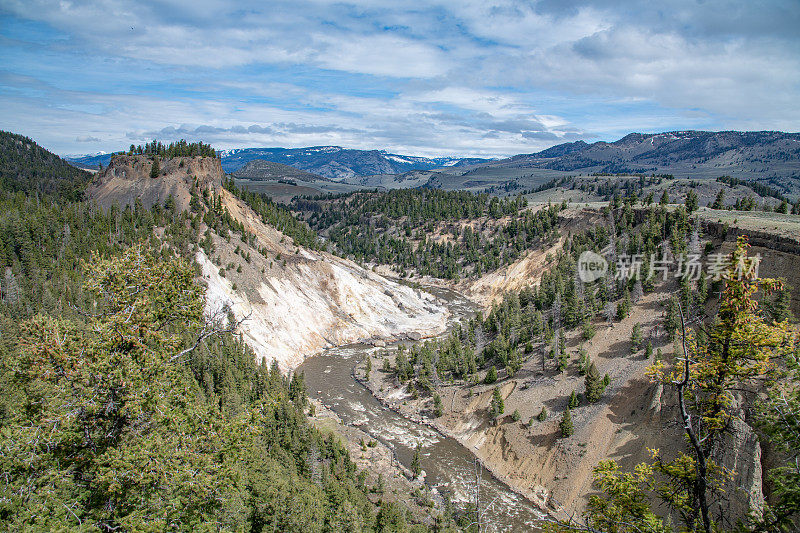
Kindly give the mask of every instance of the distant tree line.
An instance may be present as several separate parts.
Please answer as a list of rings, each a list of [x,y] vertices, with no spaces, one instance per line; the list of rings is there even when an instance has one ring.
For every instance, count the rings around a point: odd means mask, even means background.
[[[193,157],[197,156],[218,158],[218,154],[210,145],[199,142],[190,143],[183,139],[167,145],[155,140],[144,145],[133,145],[132,143],[126,155],[143,155],[156,156],[164,158],[181,157]]]
[[[755,181],[742,179],[730,176],[721,176],[716,179],[716,181],[734,187],[741,185],[751,189],[759,195],[763,197],[771,197],[782,201],[785,200],[789,201],[781,192],[767,185]]]

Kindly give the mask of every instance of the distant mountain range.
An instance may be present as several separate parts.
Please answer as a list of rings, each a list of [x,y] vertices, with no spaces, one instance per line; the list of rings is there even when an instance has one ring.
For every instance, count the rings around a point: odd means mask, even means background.
[[[632,133],[615,142],[597,142],[590,144],[583,141],[561,144],[536,153],[517,155],[507,159],[490,163],[485,166],[517,168],[536,168],[571,172],[642,173],[668,173],[683,177],[707,177],[728,174],[755,179],[789,177],[800,178],[800,133],[764,132],[737,132],[676,131],[657,134]]]
[[[492,160],[483,158],[467,158],[449,157],[429,158],[396,154],[378,150],[366,150],[348,149],[336,146],[318,146],[302,148],[250,148],[226,150],[220,153],[223,169],[228,173],[232,173],[242,168],[249,162],[257,159],[279,163],[317,174],[329,179],[338,180],[360,176],[382,174],[399,174],[414,170],[427,170],[444,167],[459,167],[484,163]],[[112,153],[69,157],[65,158],[75,165],[84,168],[96,169],[99,165],[108,166]]]
[[[458,167],[489,162],[489,159],[473,158],[455,158],[451,157],[429,158],[394,154],[384,151],[347,149],[336,146],[319,146],[293,149],[277,148],[257,148],[237,149],[221,152],[222,166],[228,172],[232,172],[242,167],[249,161],[260,159],[288,165],[335,180],[340,180],[357,176],[381,174],[399,174],[413,170],[426,170],[443,167]]]
[[[321,146],[302,148],[250,148],[221,151],[222,168],[230,173],[241,169],[251,161],[260,160],[283,164],[333,180],[354,182],[361,176],[393,175],[438,169],[449,174],[480,176],[489,173],[495,180],[505,173],[516,174],[527,169],[533,172],[673,174],[677,177],[713,178],[723,175],[768,182],[792,189],[800,188],[800,133],[766,132],[739,132],[676,131],[657,134],[632,133],[617,141],[588,143],[581,141],[561,144],[535,153],[517,155],[501,160],[450,157],[430,158],[395,154],[378,150],[356,150],[333,146]],[[68,159],[78,166],[96,168],[98,164],[107,165],[111,154],[99,154]]]
[[[103,152],[101,153],[82,155],[69,155],[63,156],[63,159],[71,163],[78,168],[97,170],[100,165],[107,167],[111,158],[114,154],[113,152],[107,153]]]

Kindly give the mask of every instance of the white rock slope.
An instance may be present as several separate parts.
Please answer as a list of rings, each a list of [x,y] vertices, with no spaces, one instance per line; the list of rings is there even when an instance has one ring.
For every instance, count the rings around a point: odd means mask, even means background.
[[[223,201],[228,210],[256,235],[260,246],[267,246],[267,259],[235,237],[229,242],[215,237],[216,254],[222,265],[237,264],[243,270],[228,269],[222,277],[219,268],[200,249],[196,257],[207,285],[207,312],[212,313],[228,306],[239,320],[246,318],[239,329],[259,358],[276,359],[283,370],[293,369],[307,357],[331,346],[363,341],[399,339],[415,333],[423,337],[435,335],[445,330],[448,312],[442,302],[428,293],[394,282],[362,268],[354,263],[323,252],[317,252],[295,247],[276,230],[263,224],[248,207],[223,190]],[[236,246],[251,252],[251,263],[242,261],[241,256],[233,253]]]

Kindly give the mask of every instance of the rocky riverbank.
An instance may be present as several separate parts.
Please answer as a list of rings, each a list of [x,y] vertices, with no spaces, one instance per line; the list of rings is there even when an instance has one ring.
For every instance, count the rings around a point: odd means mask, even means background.
[[[559,506],[547,499],[547,493],[527,491],[521,489],[503,469],[488,461],[465,433],[455,431],[440,418],[433,417],[431,409],[427,408],[425,399],[415,399],[399,383],[387,388],[385,372],[375,365],[383,365],[383,361],[387,360],[394,366],[396,346],[372,357],[372,369],[367,376],[365,361],[354,367],[353,377],[367,388],[377,400],[387,408],[416,423],[427,426],[441,435],[456,440],[474,456],[477,461],[499,481],[506,485],[508,489],[521,496],[533,504],[545,515],[555,519],[562,514]],[[458,387],[452,387],[454,394]]]
[[[422,478],[415,478],[410,470],[397,460],[392,449],[357,426],[345,424],[337,414],[317,400],[311,400],[313,415],[309,417],[313,425],[322,431],[329,431],[338,436],[348,449],[350,456],[359,471],[363,472],[365,485],[369,488],[370,497],[375,501],[381,500],[394,501],[407,507],[413,515],[415,521],[431,526],[435,523],[434,516],[443,514],[444,502],[440,494],[426,486]]]

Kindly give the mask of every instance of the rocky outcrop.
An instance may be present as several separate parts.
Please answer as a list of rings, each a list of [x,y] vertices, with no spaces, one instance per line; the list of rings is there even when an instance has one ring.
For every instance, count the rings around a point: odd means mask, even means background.
[[[158,202],[164,202],[171,194],[179,210],[186,210],[189,206],[191,188],[196,182],[199,189],[220,190],[224,174],[219,159],[207,157],[179,157],[159,160],[160,174],[154,178],[149,177],[155,160],[149,156],[139,155],[117,155],[112,158],[108,167],[96,175],[88,190],[88,195],[99,203],[102,207],[107,208],[114,204],[122,207],[135,204],[137,197],[146,209]]]
[[[196,256],[208,286],[209,312],[227,305],[241,322],[241,332],[259,357],[269,360],[276,359],[283,370],[293,369],[307,357],[331,346],[360,342],[395,340],[410,335],[427,338],[445,330],[448,313],[444,305],[429,293],[397,283],[365,269],[354,263],[324,252],[309,250],[294,245],[289,238],[262,222],[249,207],[227,191],[222,190],[222,203],[232,216],[243,223],[248,232],[256,236],[258,246],[265,255],[236,237],[227,240],[215,237],[217,262],[223,265],[236,264],[237,268],[227,270],[225,277],[220,276],[219,270],[201,250]],[[241,258],[249,252],[251,259],[249,263]]]
[[[222,318],[229,310],[240,322],[239,331],[258,357],[269,361],[276,360],[283,371],[293,369],[307,357],[331,346],[359,342],[376,342],[409,337],[421,338],[438,334],[445,329],[448,312],[442,303],[430,294],[389,280],[354,263],[323,252],[309,250],[295,245],[291,239],[267,224],[246,205],[221,186],[224,174],[217,158],[176,158],[159,161],[162,171],[155,179],[150,177],[153,160],[145,156],[116,156],[108,168],[99,174],[88,194],[104,207],[132,204],[138,198],[145,207],[164,201],[171,195],[178,209],[188,209],[193,185],[217,195],[230,215],[243,224],[248,233],[255,236],[255,242],[245,242],[236,234],[223,238],[210,231],[215,246],[210,258],[199,246],[194,255],[207,288],[207,313]]]

